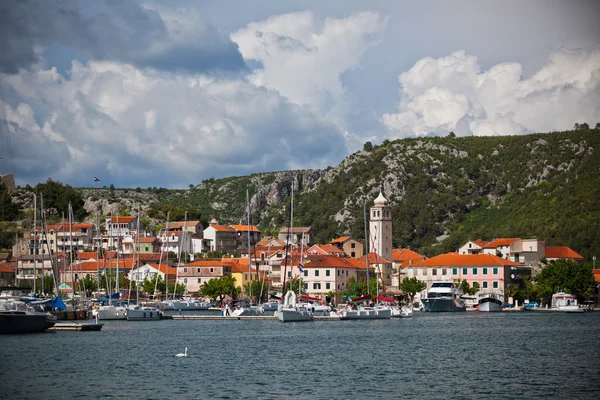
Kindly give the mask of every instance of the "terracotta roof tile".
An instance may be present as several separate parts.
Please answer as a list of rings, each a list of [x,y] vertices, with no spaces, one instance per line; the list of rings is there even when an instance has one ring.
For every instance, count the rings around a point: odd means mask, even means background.
[[[409,249],[403,248],[397,249],[392,249],[392,261],[397,262],[401,262],[412,259],[414,263],[415,260],[421,261],[426,258],[420,254],[413,251]]]
[[[455,266],[459,267],[482,266],[523,266],[523,264],[518,263],[489,254],[467,254],[447,253],[413,264],[416,267],[441,267],[448,266],[450,267]]]
[[[376,253],[371,251],[368,255],[369,264],[389,264],[390,262]],[[363,254],[363,256],[358,259],[358,260],[364,264],[365,262],[365,257]]]
[[[344,254],[343,250],[337,247],[330,244],[316,244],[312,246],[305,252],[315,254]]]
[[[500,238],[492,241],[481,247],[490,248],[496,248],[502,246],[508,246],[521,239],[517,238]]]
[[[342,243],[351,238],[350,236],[343,236],[332,240],[330,243]]]
[[[137,218],[135,217],[137,216],[109,216],[105,218],[105,221],[109,221],[113,223],[129,223]]]
[[[248,225],[229,225],[229,226],[237,231],[241,231],[246,232],[248,231]],[[256,226],[252,225],[250,225],[250,231],[253,232],[260,232],[260,231]]]
[[[558,258],[567,258],[577,260],[582,260],[585,258],[579,254],[571,249],[567,246],[547,246],[545,252],[545,257],[553,259]]]

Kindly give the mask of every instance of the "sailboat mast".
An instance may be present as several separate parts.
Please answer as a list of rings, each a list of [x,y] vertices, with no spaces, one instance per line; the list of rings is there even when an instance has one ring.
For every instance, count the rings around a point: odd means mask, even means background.
[[[99,255],[104,253],[100,250],[100,231],[99,222],[98,211],[96,208],[96,244],[97,248],[96,251],[97,253],[96,258],[97,276],[96,274],[97,280],[97,291],[99,292],[101,287],[101,283],[99,273]]]
[[[44,264],[44,255],[43,242],[43,238],[45,227],[44,221],[43,204],[43,194],[40,194],[40,210],[41,232],[42,243],[41,255],[42,269],[41,274],[42,272],[41,283],[42,286],[41,290],[43,295],[45,295],[45,280],[44,275],[45,277]]]
[[[365,257],[367,285],[367,294],[370,294],[369,267],[368,253],[369,245],[369,240],[368,229],[366,213],[366,202],[363,206],[364,221],[365,229]]]
[[[293,200],[294,196],[294,191],[295,177],[292,181],[291,196],[291,200],[290,227],[290,231],[293,236],[291,237],[297,239],[293,233],[293,210],[294,204]],[[293,290],[292,283],[293,278],[292,280],[293,262],[290,266],[290,290]],[[293,248],[293,244],[294,240],[292,240],[292,250]],[[292,252],[292,261],[293,259],[293,250]]]
[[[119,216],[120,210],[118,210],[117,215],[117,251],[116,255],[117,259],[116,266],[116,276],[115,289],[115,293],[119,293],[119,264],[121,241],[121,233],[119,220]],[[112,263],[111,266],[112,268]],[[120,299],[120,294],[119,297]]]
[[[251,254],[251,250],[250,227],[250,212],[249,193],[248,188],[246,193],[247,207],[247,234],[248,256],[248,260],[249,264],[248,268],[249,272],[249,293],[250,301],[252,304],[252,278],[251,259],[252,261]]]
[[[37,293],[37,265],[38,247],[38,243],[37,220],[37,197],[35,193],[34,194],[34,248],[33,252],[34,258],[34,293]]]
[[[140,303],[139,302],[139,281],[140,259],[140,253],[139,255],[140,249],[140,207],[138,204],[137,223],[137,252],[136,269],[137,267],[136,274],[136,304]]]
[[[181,235],[180,244],[178,247],[178,260],[176,270],[176,277],[173,290],[173,299],[175,299],[178,274],[179,268],[181,264],[181,258],[182,248],[185,242],[185,238],[187,226],[187,211],[185,212],[184,221],[184,225],[183,230]]]
[[[168,211],[167,216],[167,224],[166,224],[164,236],[167,244],[166,251],[166,256],[165,277],[165,301],[169,300],[168,299],[168,273],[169,251],[169,239],[168,235],[169,227],[169,217],[170,215]],[[159,267],[160,269],[160,265],[159,263]]]

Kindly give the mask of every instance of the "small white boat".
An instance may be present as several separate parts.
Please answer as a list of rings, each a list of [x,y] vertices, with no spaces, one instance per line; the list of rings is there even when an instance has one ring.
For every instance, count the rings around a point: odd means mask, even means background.
[[[403,307],[392,307],[391,310],[391,317],[396,318],[407,318],[412,317],[413,311],[412,309],[406,306],[401,306]]]
[[[485,312],[501,312],[503,309],[503,302],[499,294],[493,293],[482,293],[478,301],[478,310]]]
[[[234,310],[231,314],[231,316],[259,316],[263,315],[264,311],[263,307],[257,306],[246,306],[248,307],[239,308]]]
[[[163,318],[163,313],[160,309],[144,306],[137,305],[133,306],[130,306],[127,311],[127,321],[144,321],[159,320]]]
[[[113,305],[104,305],[99,307],[93,311],[93,315],[98,317],[98,320],[127,320],[127,307],[123,306]]]
[[[576,298],[574,295],[563,292],[558,292],[552,296],[551,309],[568,312],[578,312],[580,311],[578,303]]]
[[[392,315],[390,308],[386,306],[382,306],[366,307],[361,306],[354,310],[352,309],[346,309],[341,311],[340,315],[340,319],[345,320],[351,320],[374,319],[390,319]]]
[[[304,305],[296,304],[296,294],[291,290],[286,293],[283,305],[279,309],[276,314],[279,321],[284,322],[293,322],[310,321],[314,320],[314,316],[313,312]]]

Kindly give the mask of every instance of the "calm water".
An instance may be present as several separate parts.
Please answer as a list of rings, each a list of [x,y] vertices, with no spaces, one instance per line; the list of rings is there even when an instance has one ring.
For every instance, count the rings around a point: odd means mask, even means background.
[[[180,321],[169,320],[150,322],[107,321],[101,332],[66,332],[0,337],[0,392],[5,399],[48,398],[307,398],[558,398],[565,399],[600,397],[600,312],[569,314],[502,313],[492,314],[470,312],[447,314],[418,313],[411,319],[376,321],[344,321],[282,324],[277,321]],[[188,346],[188,358],[174,357]]]

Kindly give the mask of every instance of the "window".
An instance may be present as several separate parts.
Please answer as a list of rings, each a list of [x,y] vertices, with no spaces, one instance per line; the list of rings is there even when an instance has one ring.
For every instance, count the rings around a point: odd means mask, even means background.
[[[351,247],[353,250],[356,246],[356,243],[351,243]]]
[[[472,246],[471,242],[470,244],[469,242],[469,248],[473,247]]]
[[[355,252],[351,252],[351,257],[354,258],[356,257]]]
[[[214,268],[211,267],[210,269],[210,273],[213,273],[214,272]]]
[[[493,268],[493,274],[496,275],[498,274],[498,268]]]
[[[326,289],[330,289],[330,284],[328,281],[326,284]]]
[[[472,273],[473,275],[477,275],[477,268],[472,268]]]
[[[197,283],[201,283],[201,278],[198,278],[197,281]]]
[[[326,270],[326,276],[330,276],[330,270]]]
[[[432,275],[435,276],[437,275],[437,269],[433,268],[435,269],[432,269]]]
[[[423,276],[427,276],[427,269],[425,268],[421,271],[423,271]]]
[[[487,289],[488,287],[488,282],[486,281],[485,280],[482,284],[483,289]]]
[[[184,267],[184,273],[187,273],[187,268]]]
[[[308,283],[304,283],[304,289],[307,290],[308,290]]]
[[[304,276],[307,277],[308,277],[308,270],[304,270]]]
[[[318,277],[319,275],[319,270],[315,270],[315,277]]]
[[[496,289],[498,288],[498,281],[493,281],[493,288]]]
[[[453,268],[452,271],[452,275],[456,275],[454,276],[458,275],[458,270],[457,268]]]
[[[465,275],[469,274],[468,273],[468,268],[463,268],[462,270],[462,274]]]
[[[321,288],[321,284],[319,283],[313,283],[313,289],[316,290],[320,290]]]
[[[291,271],[288,271],[287,273],[287,277],[290,278],[291,276]]]
[[[516,253],[514,257],[514,261],[516,262],[520,262],[520,257],[519,253]]]
[[[337,275],[339,278],[340,274],[340,270],[337,270]]]
[[[200,268],[197,268],[197,273],[200,273]]]
[[[488,273],[488,268],[483,268],[483,275],[487,275]]]

